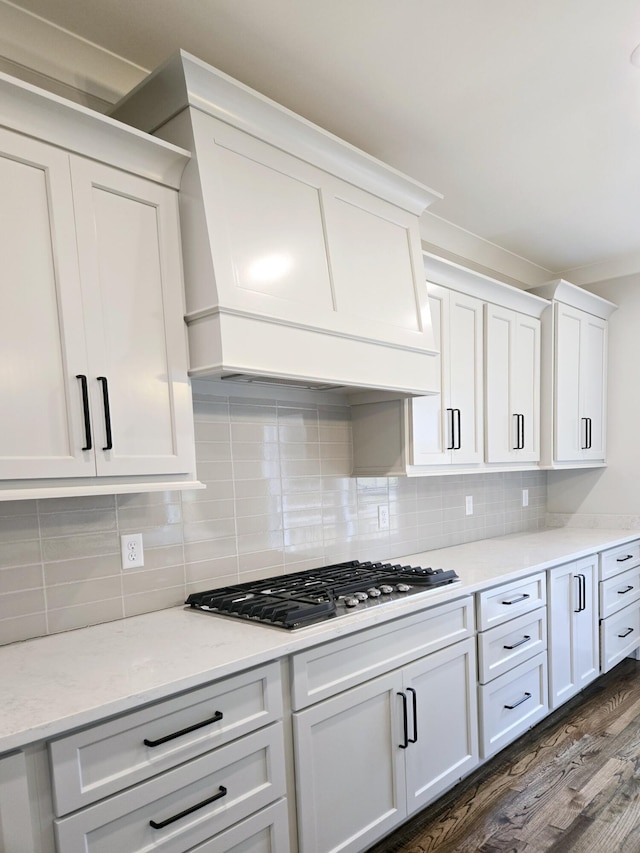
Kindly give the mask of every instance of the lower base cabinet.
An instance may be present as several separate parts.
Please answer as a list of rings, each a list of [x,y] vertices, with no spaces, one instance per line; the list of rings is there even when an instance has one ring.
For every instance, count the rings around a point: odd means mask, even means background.
[[[294,714],[294,725],[300,852],[305,853],[355,853],[363,850],[472,770],[478,764],[475,643],[469,638]]]
[[[598,614],[597,554],[553,568],[548,573],[549,607],[549,655],[550,709],[557,708],[593,681],[600,674],[599,649]]]

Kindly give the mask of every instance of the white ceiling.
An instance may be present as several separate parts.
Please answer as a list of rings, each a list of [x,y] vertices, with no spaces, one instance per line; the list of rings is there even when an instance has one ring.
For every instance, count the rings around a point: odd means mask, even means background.
[[[430,211],[555,273],[640,252],[640,69],[628,61],[640,40],[640,0],[12,0],[16,4],[150,70],[181,47],[445,195]]]

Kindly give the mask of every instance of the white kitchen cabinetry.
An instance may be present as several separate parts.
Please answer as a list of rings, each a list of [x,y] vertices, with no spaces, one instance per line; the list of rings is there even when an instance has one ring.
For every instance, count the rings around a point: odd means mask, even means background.
[[[550,569],[548,575],[549,601],[549,664],[550,708],[555,709],[581,690],[598,676],[600,671],[598,618],[597,555]]]
[[[540,458],[540,319],[488,303],[485,307],[486,397],[486,461],[490,463],[537,462]]]
[[[522,734],[548,713],[547,686],[547,638],[546,579],[544,574],[537,574],[481,592],[476,597],[477,619],[478,624],[480,745],[481,756],[486,759]]]
[[[57,817],[53,824],[60,853],[111,853],[115,848],[136,853],[152,849],[180,853],[193,850],[226,851],[251,839],[257,851],[285,853],[289,850],[282,712],[282,700],[279,665],[274,663],[181,695],[69,735],[50,743],[54,801]]]
[[[530,291],[554,301],[543,316],[542,335],[543,357],[542,406],[542,461],[545,467],[585,467],[603,465],[606,457],[607,379],[608,318],[616,308],[614,304],[561,280],[535,288]]]
[[[277,379],[313,385],[341,385],[422,393],[433,392],[434,352],[428,301],[423,285],[418,217],[438,195],[182,51],[146,79],[114,108],[114,116],[189,149],[193,155],[181,188],[187,312],[192,375]]]
[[[412,465],[444,464],[474,464],[483,462],[483,303],[480,299],[426,282],[439,358],[441,394],[415,398],[409,401]]]
[[[148,138],[105,118],[2,76],[0,86],[9,108],[0,121],[24,131],[0,127],[0,173],[4,190],[0,203],[3,225],[0,243],[7,282],[0,305],[0,358],[7,367],[0,432],[0,499],[53,495],[176,487],[188,479],[192,487],[195,469],[192,414],[183,321],[182,282],[176,181],[186,161],[186,153]],[[45,131],[40,133],[43,113],[50,117]]]
[[[640,647],[640,540],[600,553],[599,578],[601,665],[602,672],[607,672],[623,659]]]
[[[300,853],[328,853],[332,851],[361,851],[469,772],[478,763],[475,682],[475,658],[471,601],[463,599],[386,625],[343,640],[337,640],[293,657],[294,685],[301,674],[301,687],[294,695],[294,734]],[[330,683],[331,664],[340,662],[336,682]],[[353,688],[344,690],[351,669]],[[399,668],[401,661],[412,661]]]
[[[539,318],[548,303],[542,299],[432,255],[424,253],[424,266],[436,344],[440,352],[437,362],[440,395],[415,397],[409,400],[379,400],[353,396],[352,419],[355,475],[394,475],[421,476],[444,473],[537,468],[539,450],[540,349]]]

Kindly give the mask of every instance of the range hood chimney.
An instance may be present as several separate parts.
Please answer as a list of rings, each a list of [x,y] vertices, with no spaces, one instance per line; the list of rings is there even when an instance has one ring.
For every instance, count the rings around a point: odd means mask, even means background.
[[[429,204],[441,196],[181,50],[114,107],[112,116],[191,151],[192,159],[185,171],[180,193],[187,321],[192,377],[244,378],[312,387],[379,389],[406,395],[439,393],[433,333],[423,269],[418,219]]]

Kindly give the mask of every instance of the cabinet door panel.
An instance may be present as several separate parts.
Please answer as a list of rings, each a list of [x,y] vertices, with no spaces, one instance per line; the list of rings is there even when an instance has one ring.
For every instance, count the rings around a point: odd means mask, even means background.
[[[581,370],[586,369],[581,363],[581,341],[582,331],[581,312],[559,303],[554,303],[556,315],[556,371],[555,404],[556,408],[555,441],[556,450],[555,457],[558,461],[568,461],[580,459],[582,455],[585,435],[580,419],[580,392]]]
[[[412,699],[415,694],[416,722],[415,732],[409,724],[410,735],[417,735],[417,742],[410,745],[406,752],[407,768],[407,800],[409,813],[421,808],[473,769],[478,763],[478,751],[475,644],[473,639],[468,639],[417,662],[406,669],[404,681],[405,690]]]
[[[516,333],[513,361],[514,369],[512,380],[513,384],[514,410],[523,415],[523,420],[521,442],[523,446],[518,452],[518,460],[534,462],[540,460],[540,374],[541,356],[540,341],[541,331],[539,319],[517,314]]]
[[[513,389],[512,376],[516,316],[514,312],[488,304],[486,308],[486,411],[485,415],[486,429],[487,462],[509,462],[514,461],[517,445],[516,409],[515,402],[512,398]]]
[[[403,740],[401,720],[401,677],[396,672],[376,679],[294,715],[294,727],[300,846],[301,853],[357,853],[394,827],[406,814],[403,750],[398,746]]]
[[[605,390],[606,384],[607,322],[591,315],[585,315],[583,326],[584,346],[584,353],[582,357],[585,366],[583,370],[583,395],[582,416],[589,418],[589,447],[584,450],[584,458],[593,459],[604,459],[606,444],[606,399]]]
[[[450,301],[450,341],[448,349],[450,364],[450,403],[457,421],[456,427],[458,431],[456,447],[452,452],[452,462],[457,463],[481,463],[484,457],[483,436],[483,303],[479,300],[452,291]]]
[[[111,475],[175,473],[190,471],[189,435],[191,430],[190,394],[187,382],[181,295],[175,283],[180,281],[179,256],[174,218],[177,214],[175,195],[166,188],[102,165],[76,158],[71,162],[77,214],[79,252],[85,302],[85,320],[89,333],[90,382],[98,474]],[[107,378],[113,449],[107,449],[107,415],[100,376]]]
[[[436,350],[441,354],[437,356],[437,372],[440,382],[441,393],[429,396],[412,398],[409,402],[411,417],[411,443],[412,461],[413,465],[436,464],[448,464],[451,460],[451,453],[449,449],[451,442],[450,425],[448,420],[449,388],[448,358],[442,347],[448,346],[449,322],[449,291],[442,287],[428,283],[429,302]]]
[[[3,402],[0,424],[0,479],[47,477],[88,476],[95,474],[93,452],[84,452],[83,403],[77,374],[87,374],[87,367],[68,155],[54,148],[4,130],[0,132],[0,254],[2,258],[4,283],[0,300],[0,390]]]

